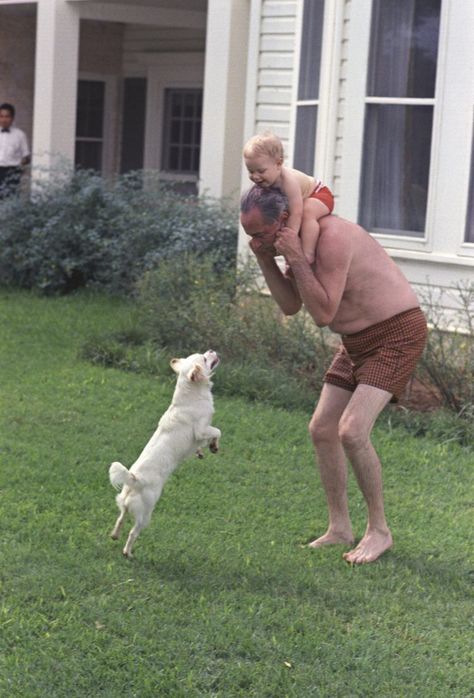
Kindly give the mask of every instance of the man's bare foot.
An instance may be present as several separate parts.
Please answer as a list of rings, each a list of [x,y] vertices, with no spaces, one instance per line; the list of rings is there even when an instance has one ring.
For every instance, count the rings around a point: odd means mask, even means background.
[[[343,558],[351,564],[362,564],[372,562],[376,560],[388,549],[392,546],[392,536],[388,529],[385,531],[377,531],[379,530],[366,531],[365,535],[356,547],[352,550],[343,554]]]
[[[349,545],[355,543],[351,531],[344,532],[340,532],[332,531],[329,529],[324,535],[316,539],[308,544],[308,547],[313,548],[317,548],[329,545],[344,544]]]

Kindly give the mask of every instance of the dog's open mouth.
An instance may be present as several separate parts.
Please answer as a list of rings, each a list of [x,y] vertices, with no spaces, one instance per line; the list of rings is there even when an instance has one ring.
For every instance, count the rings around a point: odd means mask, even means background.
[[[217,367],[220,362],[220,360],[218,356],[216,355],[214,359],[211,361],[210,368],[212,370]]]

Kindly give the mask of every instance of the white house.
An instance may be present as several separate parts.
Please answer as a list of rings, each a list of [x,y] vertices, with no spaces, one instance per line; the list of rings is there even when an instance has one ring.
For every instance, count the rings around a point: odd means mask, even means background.
[[[0,0],[0,101],[13,102],[17,108],[17,124],[27,132],[33,147],[33,164],[49,163],[56,153],[108,174],[142,167],[159,170],[163,178],[181,181],[183,189],[199,187],[215,196],[234,195],[248,185],[241,161],[242,143],[253,133],[270,128],[282,137],[290,164],[315,174],[335,191],[337,214],[362,223],[390,252],[414,284],[430,283],[440,288],[474,276],[474,0],[42,0],[24,2]]]

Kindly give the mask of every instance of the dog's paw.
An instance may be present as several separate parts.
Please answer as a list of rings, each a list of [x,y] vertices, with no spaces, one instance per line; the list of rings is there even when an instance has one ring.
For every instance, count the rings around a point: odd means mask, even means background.
[[[110,536],[112,540],[117,540],[119,539],[119,535],[115,530],[111,532]]]
[[[122,552],[123,555],[126,559],[131,560],[133,559],[133,556],[131,552],[129,552],[124,548]]]
[[[211,440],[209,444],[209,450],[212,452],[210,453],[216,454],[219,450],[219,443],[217,438],[215,438]]]

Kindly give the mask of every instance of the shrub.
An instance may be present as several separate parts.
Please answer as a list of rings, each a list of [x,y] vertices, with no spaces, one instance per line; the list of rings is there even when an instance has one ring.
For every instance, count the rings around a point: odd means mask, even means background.
[[[441,290],[435,299],[432,287],[428,286],[421,296],[430,328],[427,345],[419,366],[419,373],[421,378],[428,381],[436,387],[445,406],[461,416],[472,419],[474,412],[474,283],[466,281],[457,284],[450,290]],[[456,298],[457,310],[453,312],[450,308],[453,304],[453,294]]]
[[[93,172],[80,170],[71,174],[57,170],[36,184],[29,199],[14,197],[0,202],[0,279],[4,284],[37,289],[49,293],[65,293],[83,286],[103,287],[112,292],[128,292],[143,272],[157,266],[163,258],[189,251],[203,255],[212,250],[218,252],[218,265],[228,267],[235,263],[237,240],[237,213],[228,203],[195,196],[182,196],[169,187],[161,185],[153,175],[139,172],[120,176],[110,182]]]
[[[212,348],[226,358],[219,370],[218,390],[286,407],[311,409],[320,390],[323,373],[331,354],[324,331],[318,329],[305,312],[285,319],[271,298],[261,294],[258,274],[251,262],[235,271],[217,269],[215,256],[211,255],[204,259],[189,254],[163,261],[158,269],[146,273],[138,285],[135,324],[121,337],[98,337],[84,346],[83,355],[103,365],[118,365],[127,369],[160,372],[166,370],[167,362],[163,362],[163,356],[183,355]],[[126,337],[136,337],[136,326],[147,340],[138,351]],[[149,360],[155,350],[157,359]]]

